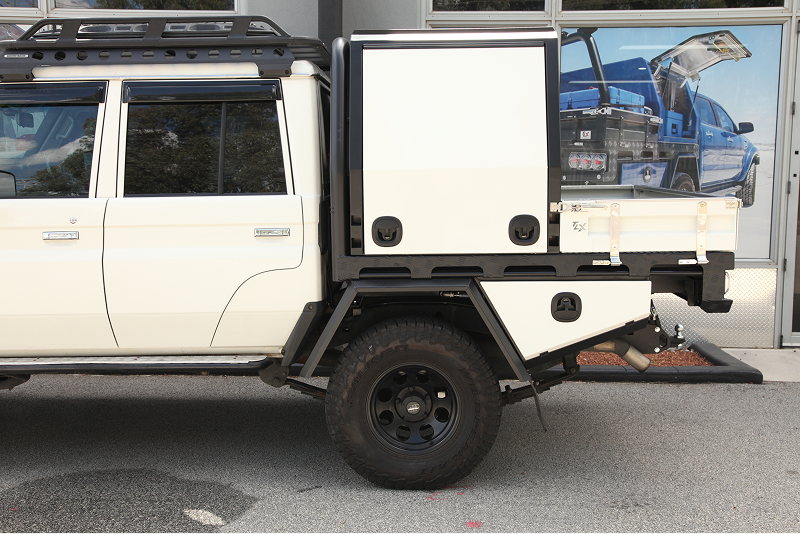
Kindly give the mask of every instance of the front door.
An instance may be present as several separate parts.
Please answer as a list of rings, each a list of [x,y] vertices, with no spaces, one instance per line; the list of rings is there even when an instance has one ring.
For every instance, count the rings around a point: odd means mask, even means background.
[[[0,302],[0,354],[21,356],[56,355],[116,348],[106,311],[102,272],[103,220],[107,199],[94,198],[99,150],[100,129],[103,122],[105,83],[39,83],[33,84],[5,84],[0,87],[1,120],[0,149],[0,274],[3,286]]]
[[[699,141],[701,154],[701,173],[700,180],[702,184],[707,185],[722,180],[724,176],[724,170],[727,141],[725,137],[725,131],[718,126],[716,117],[711,102],[699,96],[696,99],[695,104],[700,122],[700,137]]]

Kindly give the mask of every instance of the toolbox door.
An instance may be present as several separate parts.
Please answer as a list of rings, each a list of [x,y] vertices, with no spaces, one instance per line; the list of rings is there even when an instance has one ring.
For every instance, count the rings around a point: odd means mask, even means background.
[[[547,252],[548,164],[545,46],[469,44],[433,45],[395,43],[389,46],[363,46],[363,195],[364,253],[368,255],[526,253]],[[474,76],[476,65],[493,65],[483,76]]]

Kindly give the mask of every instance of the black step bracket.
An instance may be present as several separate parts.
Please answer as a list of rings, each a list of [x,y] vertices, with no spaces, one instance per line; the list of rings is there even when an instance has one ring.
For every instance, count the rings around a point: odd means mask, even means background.
[[[0,82],[30,81],[34,78],[33,71],[36,67],[45,66],[125,65],[255,63],[261,77],[290,76],[292,63],[297,60],[311,61],[324,71],[330,68],[330,55],[322,42],[313,38],[290,36],[267,17],[210,15],[205,17],[165,18],[130,18],[46,19],[38,22],[17,40],[0,43]],[[176,27],[212,25],[223,29],[211,31],[171,31]],[[115,33],[115,29],[124,25],[147,30]],[[87,28],[98,28],[105,31],[87,31]],[[208,23],[210,19],[224,21],[221,23]],[[57,29],[50,32],[41,32],[48,27]]]

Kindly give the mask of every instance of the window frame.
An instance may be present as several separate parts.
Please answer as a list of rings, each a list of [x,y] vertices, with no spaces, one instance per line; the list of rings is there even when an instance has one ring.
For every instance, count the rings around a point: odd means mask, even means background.
[[[257,196],[295,195],[295,191],[289,146],[285,112],[280,85],[280,81],[257,79],[246,79],[232,80],[219,83],[207,80],[195,80],[199,86],[216,87],[226,87],[247,85],[276,83],[278,87],[277,98],[264,100],[275,101],[283,161],[285,186],[287,191],[279,193],[265,193],[217,194],[213,193],[205,194],[147,194],[125,195],[125,168],[127,148],[127,138],[129,110],[129,100],[123,97],[128,83],[142,83],[149,85],[175,86],[175,80],[153,80],[131,79],[123,80],[120,86],[121,92],[119,96],[121,102],[119,128],[119,142],[117,156],[117,177],[116,198],[124,198],[128,199],[160,197],[165,198],[191,198]],[[206,103],[224,102],[225,99],[202,101]],[[233,98],[227,101],[242,101],[242,99]],[[192,80],[187,80],[182,83],[192,83]],[[225,95],[221,91],[218,95]]]

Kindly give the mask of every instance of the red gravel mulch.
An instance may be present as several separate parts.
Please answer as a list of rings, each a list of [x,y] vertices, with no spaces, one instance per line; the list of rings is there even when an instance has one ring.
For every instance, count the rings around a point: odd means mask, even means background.
[[[692,351],[665,351],[657,354],[645,354],[651,359],[653,367],[684,366],[714,366],[697,353]],[[581,352],[577,358],[578,365],[629,365],[618,356],[612,353],[596,352]]]

